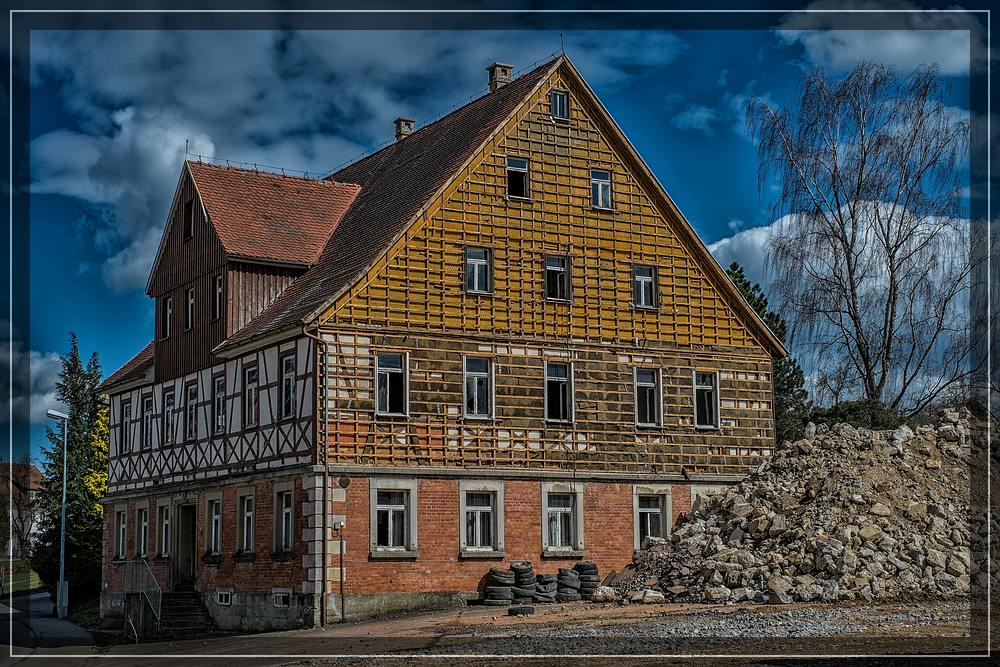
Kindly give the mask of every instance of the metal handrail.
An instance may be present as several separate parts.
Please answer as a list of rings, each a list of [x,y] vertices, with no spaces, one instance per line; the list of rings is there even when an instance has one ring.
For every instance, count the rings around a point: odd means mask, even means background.
[[[147,561],[142,559],[125,562],[126,569],[125,573],[125,593],[142,593],[149,604],[158,624],[161,616],[162,590]]]

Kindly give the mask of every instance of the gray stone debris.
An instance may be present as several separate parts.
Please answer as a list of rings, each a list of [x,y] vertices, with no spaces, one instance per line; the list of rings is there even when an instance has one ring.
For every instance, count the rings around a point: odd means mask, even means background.
[[[968,594],[970,583],[985,577],[970,557],[971,530],[985,534],[986,523],[968,524],[968,470],[971,441],[968,410],[940,410],[937,425],[876,431],[844,424],[807,426],[804,440],[783,443],[759,470],[738,485],[696,504],[691,511],[681,516],[669,539],[650,538],[634,555],[631,567],[610,584],[626,601],[743,602],[789,603],[799,601],[871,600],[877,598],[925,595],[948,596]]]

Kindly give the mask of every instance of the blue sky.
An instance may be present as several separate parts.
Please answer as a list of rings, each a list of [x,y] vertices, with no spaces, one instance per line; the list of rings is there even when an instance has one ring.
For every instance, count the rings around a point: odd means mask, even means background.
[[[485,89],[487,63],[498,60],[525,67],[559,49],[558,32],[489,32],[171,31],[34,32],[31,38],[31,86],[30,314],[32,450],[43,441],[43,412],[54,405],[53,385],[69,329],[78,333],[83,353],[99,352],[106,375],[122,364],[151,339],[153,304],[144,294],[145,281],[183,160],[186,139],[194,153],[322,173],[393,137],[392,119],[403,114],[425,121]],[[760,248],[771,221],[758,191],[756,149],[744,131],[743,108],[749,96],[761,96],[779,106],[791,100],[804,69],[823,66],[837,75],[864,58],[910,70],[933,57],[953,86],[947,103],[967,114],[969,35],[959,31],[850,32],[846,31],[729,30],[725,31],[570,32],[565,35],[566,51],[701,236],[721,261],[743,260],[753,277],[760,280]],[[779,27],[796,28],[791,19]]]

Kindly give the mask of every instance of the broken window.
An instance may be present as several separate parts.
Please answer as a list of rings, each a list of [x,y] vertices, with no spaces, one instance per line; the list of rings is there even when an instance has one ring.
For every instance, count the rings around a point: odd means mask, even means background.
[[[656,271],[654,267],[644,266],[638,266],[633,269],[634,306],[638,308],[657,308],[656,295]]]
[[[529,198],[529,185],[528,160],[524,159],[509,157],[507,160],[507,183],[508,181],[507,193],[509,197],[522,198]]]
[[[494,511],[495,494],[490,492],[470,492],[466,492],[465,515],[466,547],[470,549],[487,550],[496,550]]]
[[[379,353],[376,359],[377,391],[377,414],[384,415],[405,415],[407,411],[407,380],[406,355],[399,353]]]
[[[660,375],[657,370],[649,369],[636,369],[635,378],[636,424],[640,426],[657,426],[661,424],[660,415]]]
[[[547,421],[562,422],[568,422],[572,420],[572,378],[570,365],[565,363],[547,363],[545,367],[545,417]]]
[[[611,209],[613,204],[612,200],[611,179],[610,171],[594,169],[591,172],[592,194],[592,203],[593,207],[603,209]]]
[[[407,490],[377,490],[376,495],[376,547],[383,549],[395,549],[402,550],[407,548]]]
[[[467,247],[465,251],[465,291],[469,293],[490,293],[492,288],[491,254],[489,248]]]
[[[572,549],[575,544],[575,495],[570,493],[548,493],[547,498],[547,515],[548,547],[556,549]]]
[[[640,495],[638,501],[639,539],[640,545],[646,537],[664,537],[663,495]]]
[[[570,267],[569,258],[565,256],[546,256],[545,261],[545,298],[552,300],[570,300]]]
[[[464,368],[465,416],[472,418],[490,418],[492,414],[492,398],[491,363],[489,359],[467,357],[464,362]]]
[[[695,423],[698,428],[718,428],[717,399],[717,374],[712,372],[695,372]]]

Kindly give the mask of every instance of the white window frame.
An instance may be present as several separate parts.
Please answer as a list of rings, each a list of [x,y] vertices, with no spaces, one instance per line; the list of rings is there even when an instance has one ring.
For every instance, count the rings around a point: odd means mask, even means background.
[[[255,493],[251,490],[245,490],[238,494],[237,500],[238,520],[238,543],[239,551],[243,553],[253,553],[255,548],[255,541],[254,537],[255,529]]]
[[[721,403],[720,398],[719,373],[715,370],[702,370],[694,369],[692,373],[693,401],[693,421],[696,429],[701,430],[719,430],[721,421],[720,409]],[[715,379],[713,388],[715,408],[715,423],[710,425],[700,425],[698,422],[698,390],[704,388],[708,388],[708,385],[698,385],[698,373],[713,375]]]
[[[568,91],[555,89],[550,91],[549,99],[550,105],[550,115],[554,121],[570,121],[570,96]],[[561,115],[556,113],[557,107],[555,100],[558,96],[562,101],[562,110],[565,114]]]
[[[472,355],[462,355],[462,381],[463,393],[462,406],[463,416],[469,420],[489,421],[495,418],[495,393],[494,362],[491,358]],[[485,413],[468,413],[468,380],[471,376],[478,379],[485,378],[488,389],[488,409]],[[476,372],[470,373],[467,367],[467,363],[469,359],[487,361],[487,373]]]
[[[609,169],[591,168],[591,202],[593,208],[601,210],[614,210],[613,180],[612,171]],[[594,185],[598,186],[598,196],[595,201],[594,192]],[[603,178],[594,174],[597,172],[607,174],[607,178]],[[606,187],[607,199],[606,206],[603,200]]]
[[[224,375],[213,376],[213,434],[223,434],[226,430],[226,380]]]
[[[198,438],[198,415],[197,404],[199,399],[198,382],[193,382],[185,385],[184,389],[185,399],[185,418],[184,431],[185,441],[196,441]],[[195,392],[192,401],[192,390]]]
[[[170,338],[172,325],[172,297],[164,297],[162,307],[161,316],[163,319],[161,322],[161,340],[166,340]]]
[[[572,262],[569,255],[563,255],[547,254],[544,257],[543,270],[543,293],[546,301],[560,303],[567,303],[571,302],[573,297],[572,280]],[[548,275],[550,270],[549,263],[549,259],[558,260],[563,260],[563,264],[562,268],[556,267],[550,268],[554,272],[561,273],[564,279],[565,295],[562,297],[550,296],[548,292]]]
[[[132,441],[131,432],[132,426],[131,422],[132,420],[131,399],[122,401],[120,408],[121,420],[121,452],[128,453],[132,451]]]
[[[142,396],[142,419],[141,438],[140,449],[151,449],[153,444],[154,415],[155,405],[154,400],[152,395]]]
[[[463,283],[464,291],[469,294],[493,294],[492,249],[482,246],[464,246],[464,268]],[[486,289],[469,288],[469,276],[474,274],[473,284],[478,285],[480,278],[485,278]],[[469,257],[469,250],[480,250],[484,252],[486,259],[473,258]]]
[[[669,538],[672,530],[673,517],[672,508],[672,485],[642,483],[633,485],[633,522],[634,548],[639,549],[641,545],[640,530],[640,515],[639,500],[640,496],[659,496],[661,500],[661,507],[663,526],[663,538]]]
[[[293,552],[295,544],[294,511],[294,490],[292,481],[274,483],[274,552]],[[288,538],[287,545],[284,538],[286,525]]]
[[[467,558],[489,558],[504,557],[505,552],[504,535],[504,484],[502,480],[463,480],[459,480],[459,495],[460,501],[458,521],[460,540],[460,556]],[[477,546],[468,544],[466,531],[467,493],[486,493],[491,494],[493,504],[492,513],[494,545],[490,547]]]
[[[138,558],[144,558],[148,556],[149,511],[148,507],[136,508],[137,522],[136,530],[137,552]]]
[[[243,424],[244,428],[257,426],[260,420],[259,403],[259,396],[260,378],[259,367],[255,364],[249,364],[244,366],[243,371]],[[248,377],[251,372],[255,373],[255,380],[251,384]]]
[[[272,603],[275,608],[289,608],[291,601],[291,588],[272,588]]]
[[[296,354],[294,352],[285,353],[279,357],[281,376],[281,419],[287,419],[294,417],[296,413],[297,393],[297,369]],[[289,361],[290,363],[290,374],[289,371]]]
[[[659,309],[658,288],[658,272],[657,267],[649,265],[635,265],[632,270],[633,296],[633,306],[638,309],[655,310]],[[637,293],[641,294],[642,290],[637,289],[639,283],[649,283],[649,288],[651,304],[641,304],[636,297]],[[649,269],[651,273],[649,277],[637,275],[640,269]]]
[[[168,557],[170,552],[171,522],[171,506],[168,504],[161,504],[157,506],[158,546],[157,556],[164,557]]]
[[[530,200],[531,196],[530,159],[514,156],[506,156],[506,167],[505,176],[507,177],[506,184],[506,195],[508,199],[523,200]],[[523,195],[512,195],[510,192],[510,172],[523,173],[525,186]],[[523,162],[525,166],[512,166],[511,161]]]
[[[116,546],[115,555],[118,560],[122,560],[126,558],[127,550],[127,509],[120,509],[116,511]]]
[[[638,367],[633,367],[633,396],[635,425],[640,428],[657,428],[663,426],[663,411],[662,370],[658,368]],[[639,422],[639,389],[640,385],[638,377],[640,371],[649,371],[653,372],[655,377],[653,387],[656,399],[655,408],[655,421],[651,422]],[[643,386],[650,386],[644,383]]]
[[[541,482],[541,527],[543,556],[570,557],[582,557],[584,548],[584,482]],[[572,543],[569,547],[554,546],[549,543],[548,523],[549,513],[549,495],[572,495],[572,501],[572,522],[574,533]]]
[[[191,287],[186,290],[185,315],[185,331],[190,331],[193,327],[194,323],[195,293],[195,287]]]
[[[210,555],[220,555],[222,551],[222,541],[223,519],[222,514],[223,510],[222,505],[223,501],[221,497],[208,498],[208,551]]]
[[[555,424],[572,424],[575,420],[575,370],[573,362],[567,361],[555,361],[545,360],[544,364],[543,409],[545,422]],[[548,386],[549,380],[549,366],[553,364],[564,365],[568,367],[568,371],[566,380],[568,383],[568,409],[569,414],[568,419],[561,420],[557,419],[550,419],[548,411],[549,390]],[[554,378],[553,379],[561,380],[564,378]]]
[[[215,593],[215,604],[219,606],[231,606],[233,593],[232,589],[225,588],[227,589],[217,589]]]
[[[175,443],[176,431],[176,425],[175,421],[176,415],[176,393],[175,389],[171,387],[170,389],[165,389],[162,394],[163,430],[161,446]],[[170,398],[169,406],[166,398]]]
[[[376,351],[374,364],[375,372],[375,390],[374,394],[375,404],[375,412],[376,416],[393,417],[401,417],[409,415],[409,353],[387,350]],[[403,387],[404,393],[403,408],[403,412],[398,412],[382,411],[379,404],[379,398],[380,376],[382,372],[379,361],[379,355],[397,355],[402,357],[402,369],[386,369],[385,373],[402,373],[403,377]]]
[[[382,478],[371,478],[369,484],[369,528],[370,558],[374,559],[397,558],[416,558],[418,554],[417,516],[418,500],[418,483],[416,479]],[[378,491],[405,491],[405,502],[404,518],[406,525],[403,548],[381,546],[377,544],[377,528],[378,510],[377,497]]]
[[[215,275],[213,279],[213,294],[212,317],[212,322],[220,319],[222,315],[224,299],[224,287],[223,276],[221,273]]]

